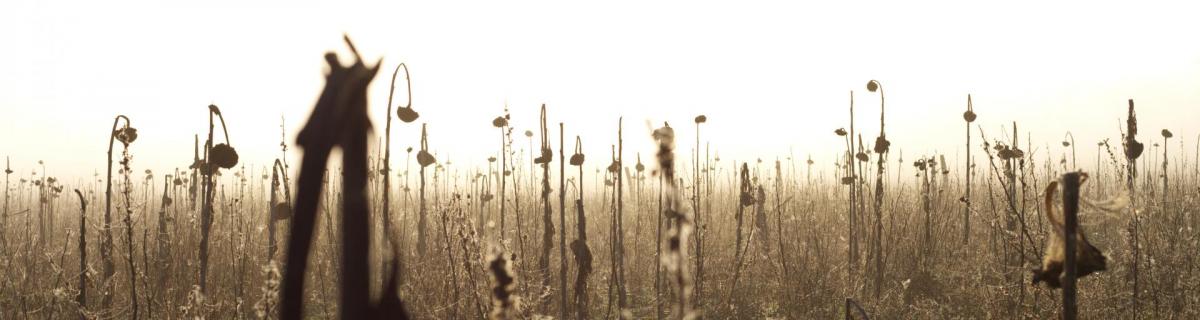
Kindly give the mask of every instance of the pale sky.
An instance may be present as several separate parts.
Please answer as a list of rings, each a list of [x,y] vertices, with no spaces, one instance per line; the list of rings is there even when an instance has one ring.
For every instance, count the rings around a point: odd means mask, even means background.
[[[605,164],[618,116],[626,116],[626,157],[652,154],[645,122],[670,121],[678,130],[683,156],[690,152],[693,116],[708,115],[702,134],[725,159],[771,159],[792,152],[801,159],[810,153],[821,164],[831,164],[842,143],[831,131],[847,125],[849,92],[855,90],[858,129],[869,142],[878,132],[879,96],[864,89],[868,79],[880,80],[887,95],[888,137],[910,160],[920,153],[962,153],[966,95],[973,94],[979,124],[994,138],[1013,121],[1059,158],[1063,133],[1072,131],[1080,148],[1079,164],[1093,164],[1097,139],[1119,137],[1118,126],[1130,97],[1137,101],[1143,141],[1160,141],[1159,130],[1171,129],[1192,157],[1200,117],[1200,22],[1188,2],[1137,1],[1128,3],[1020,1],[986,2],[950,1],[673,2],[607,1],[600,4],[554,1],[309,2],[305,1],[208,1],[166,4],[161,1],[78,1],[10,0],[0,6],[0,156],[9,156],[23,175],[41,159],[53,176],[76,177],[103,171],[109,129],[114,115],[129,115],[141,136],[132,146],[135,169],[160,172],[191,163],[193,135],[207,130],[206,105],[219,104],[227,117],[231,137],[245,164],[268,165],[278,154],[279,116],[287,117],[289,143],[304,122],[323,84],[323,53],[332,49],[347,55],[340,35],[347,32],[369,61],[383,57],[383,70],[370,89],[370,106],[377,133],[382,133],[391,70],[402,61],[411,68],[414,106],[430,128],[430,147],[459,164],[481,164],[499,148],[499,135],[489,122],[509,104],[517,134],[535,127],[540,103],[547,103],[552,128],[565,121],[570,151],[575,134],[582,134],[590,165]],[[403,166],[403,149],[419,141],[419,125],[396,122],[392,132],[397,165]]]

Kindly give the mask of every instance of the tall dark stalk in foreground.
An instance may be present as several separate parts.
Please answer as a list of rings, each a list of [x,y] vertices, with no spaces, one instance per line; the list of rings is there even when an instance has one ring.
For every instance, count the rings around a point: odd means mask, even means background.
[[[676,300],[672,308],[672,314],[677,319],[690,319],[698,316],[693,313],[691,305],[692,285],[690,276],[687,271],[687,246],[691,225],[690,217],[682,205],[675,177],[674,130],[664,122],[664,126],[655,130],[652,136],[657,143],[657,156],[661,181],[665,182],[666,194],[666,201],[662,215],[670,220],[671,229],[666,240],[666,250],[668,257],[660,260],[665,266],[676,289]]]
[[[155,288],[159,295],[164,295],[163,290],[167,287],[167,283],[169,279],[171,256],[170,252],[171,248],[170,235],[168,231],[168,224],[167,209],[173,204],[173,200],[169,197],[171,185],[173,181],[177,185],[182,185],[182,181],[177,177],[172,181],[173,175],[166,175],[164,179],[164,188],[159,212],[157,230],[157,254],[156,261],[159,271],[158,280]]]
[[[856,147],[854,143],[855,132],[854,117],[854,100],[853,91],[851,91],[849,111],[849,120],[850,124],[848,133],[849,145],[847,164],[851,179],[849,184],[850,188],[849,231],[848,237],[849,245],[848,277],[852,277],[854,270],[858,263],[858,257],[859,253],[858,244],[858,223],[860,212],[857,207],[860,201],[859,196],[860,179],[858,173],[855,171],[857,154],[855,153]],[[861,150],[861,141],[859,147]]]
[[[411,109],[412,105],[412,100],[411,81],[408,69],[405,63],[400,63],[393,72],[389,93],[386,113],[385,141],[382,176],[383,174],[382,211],[382,215],[384,222],[384,235],[390,239],[391,235],[390,196],[391,196],[390,151],[391,142],[390,133],[392,125],[391,109],[393,105],[393,98],[395,87],[395,81],[401,68],[405,70],[408,96],[407,104],[404,108]]]
[[[867,85],[868,90],[872,92],[879,91],[881,99],[880,120],[880,134],[875,141],[873,150],[877,156],[877,179],[875,185],[874,210],[875,212],[875,224],[873,239],[873,254],[875,262],[875,282],[874,295],[876,299],[879,299],[883,282],[884,267],[882,252],[882,210],[884,194],[884,168],[890,143],[886,138],[884,127],[884,106],[885,98],[882,86],[877,80],[870,80]]]
[[[119,115],[114,118],[109,144],[107,163],[107,172],[105,198],[105,204],[106,204],[103,227],[103,236],[100,250],[103,267],[101,283],[105,283],[105,287],[102,291],[103,296],[102,301],[102,306],[104,310],[110,310],[112,302],[112,282],[110,281],[115,272],[115,265],[113,261],[112,253],[114,244],[111,228],[112,166],[112,149],[115,141],[121,141],[125,146],[137,138],[137,130],[131,127],[129,119],[123,115]],[[124,126],[118,129],[119,120],[125,120]]]
[[[1162,207],[1165,211],[1167,205],[1169,185],[1168,182],[1168,151],[1167,153],[1168,140],[1174,136],[1168,129],[1164,129],[1160,132],[1163,137],[1163,144],[1162,177],[1163,182],[1162,195]]]
[[[419,204],[418,233],[417,245],[418,253],[424,257],[427,249],[427,227],[428,223],[427,219],[426,188],[426,167],[435,163],[435,159],[428,151],[428,141],[427,124],[423,123],[422,128],[420,148],[417,158],[418,159],[420,180],[419,189],[419,195],[420,199]]]
[[[616,258],[617,272],[615,276],[618,292],[618,303],[619,309],[623,311],[627,308],[627,292],[625,274],[625,267],[624,224],[623,210],[624,176],[622,173],[623,163],[623,116],[618,119],[617,153],[614,165],[609,167],[615,176],[616,184],[616,193],[617,197],[615,221],[616,223],[616,232],[614,240],[616,244]]]
[[[10,192],[9,188],[10,180],[9,182],[10,176],[13,172],[10,166],[10,159],[6,156],[5,183],[4,187],[5,191],[5,197],[4,202],[3,217],[0,217],[0,254],[8,255],[7,246],[7,241],[5,235],[7,231],[9,210],[9,206]]]
[[[286,169],[280,160],[276,159],[272,167],[271,182],[271,189],[269,203],[270,213],[267,218],[268,238],[268,248],[267,261],[274,261],[277,248],[277,243],[276,236],[277,231],[276,222],[289,219],[292,214],[290,187],[287,177]],[[284,196],[283,201],[278,200],[279,191],[281,183]]]
[[[76,300],[80,313],[79,315],[80,319],[86,319],[86,314],[87,304],[86,300],[87,290],[87,266],[86,221],[87,203],[79,189],[73,189],[79,199],[80,205],[80,218],[79,227],[80,231],[79,246],[80,259],[79,260],[79,275],[78,286],[79,292],[77,293]]]
[[[541,253],[538,258],[538,269],[542,274],[542,287],[550,288],[551,280],[549,266],[549,260],[551,251],[553,244],[554,229],[552,215],[552,207],[549,196],[551,191],[549,181],[550,168],[548,164],[552,161],[553,153],[549,141],[549,134],[546,122],[546,108],[544,103],[541,108],[540,119],[540,132],[541,142],[540,146],[541,152],[540,156],[534,159],[534,163],[539,165],[543,168],[542,187],[541,195],[543,206],[543,214],[542,219],[543,225]]]
[[[132,213],[133,215],[131,196],[133,185],[130,177],[132,173],[130,163],[132,157],[128,151],[128,147],[136,138],[136,133],[131,134],[127,131],[124,138],[118,138],[123,143],[122,158],[120,162],[121,168],[121,172],[124,182],[124,187],[122,191],[125,207],[125,216],[123,220],[126,230],[127,250],[126,261],[129,267],[130,295],[131,319],[139,319],[139,309],[137,301],[137,271],[134,259],[133,228]]]
[[[1128,113],[1126,123],[1126,132],[1123,143],[1127,164],[1126,182],[1130,200],[1129,210],[1131,219],[1129,229],[1129,234],[1133,256],[1131,268],[1132,286],[1131,302],[1133,306],[1133,312],[1135,319],[1139,313],[1139,286],[1138,269],[1140,262],[1139,237],[1138,232],[1139,214],[1136,208],[1136,196],[1135,181],[1137,174],[1137,159],[1143,153],[1144,145],[1136,140],[1137,130],[1137,122],[1133,99],[1128,99]]]
[[[500,226],[498,234],[498,239],[502,242],[505,238],[506,222],[506,182],[509,175],[507,165],[508,152],[507,148],[508,144],[509,136],[512,130],[508,123],[510,118],[507,105],[505,105],[505,116],[499,116],[493,120],[493,126],[500,129],[501,137],[501,149],[500,153],[501,171],[499,176],[500,184],[500,210],[499,214]]]
[[[567,311],[567,301],[568,297],[567,288],[567,261],[565,237],[566,230],[565,215],[565,199],[566,195],[565,174],[565,166],[566,160],[563,148],[565,141],[564,125],[560,121],[560,146],[559,150],[560,166],[559,211],[559,223],[560,227],[559,238],[560,270],[559,281],[560,279],[560,302],[559,319],[566,319]]]
[[[702,227],[696,228],[695,241],[697,259],[696,266],[696,280],[695,287],[697,299],[703,299],[703,281],[704,277],[703,258],[703,236],[704,232],[701,211],[702,187],[700,181],[700,173],[705,170],[701,170],[700,155],[700,125],[707,122],[707,118],[705,115],[698,115],[694,120],[696,127],[696,136],[693,167],[694,180],[693,183],[693,207],[695,220],[695,224]]]
[[[972,122],[976,120],[977,116],[973,110],[973,105],[970,93],[968,94],[967,109],[963,114],[963,118],[966,123],[966,147],[965,182],[965,195],[963,198],[964,205],[963,220],[963,245],[969,244],[970,232],[970,215],[972,202],[971,197],[971,187],[972,183],[971,176],[972,172],[971,141],[970,127]]]
[[[304,148],[295,211],[292,221],[284,279],[281,319],[302,319],[304,307],[304,282],[315,223],[315,217],[322,191],[322,179],[332,148],[336,146],[342,148],[343,184],[342,247],[344,251],[341,258],[340,317],[344,319],[408,319],[399,297],[395,262],[391,264],[380,302],[373,305],[369,300],[370,273],[368,269],[369,235],[369,211],[366,193],[367,165],[367,136],[370,124],[367,114],[366,89],[378,70],[378,63],[373,68],[365,65],[349,38],[344,39],[356,58],[354,64],[348,67],[342,65],[333,52],[324,55],[330,70],[326,77],[326,85],[307,123],[297,137],[297,144]]]
[[[1076,292],[1077,268],[1077,250],[1078,214],[1081,180],[1084,176],[1076,171],[1062,176],[1064,188],[1063,197],[1064,225],[1064,269],[1062,301],[1063,308],[1062,313],[1062,320],[1073,320],[1077,318]]]
[[[575,151],[570,161],[571,165],[578,167],[578,195],[575,203],[577,226],[577,232],[576,239],[572,241],[571,248],[578,269],[578,273],[575,281],[574,302],[577,319],[588,319],[588,284],[587,279],[592,270],[592,255],[587,242],[587,230],[583,199],[584,192],[583,165],[585,157],[582,152],[581,139],[577,135]]]
[[[231,145],[227,127],[220,109],[214,105],[208,105],[209,129],[205,146],[204,161],[201,172],[204,177],[203,193],[204,201],[201,214],[201,240],[199,248],[200,269],[199,274],[199,285],[201,293],[206,293],[209,256],[209,245],[214,212],[213,205],[215,194],[215,185],[213,179],[214,173],[222,168],[229,169],[235,167],[238,162],[238,155]],[[226,142],[214,145],[213,137],[215,124],[214,115],[220,119]]]

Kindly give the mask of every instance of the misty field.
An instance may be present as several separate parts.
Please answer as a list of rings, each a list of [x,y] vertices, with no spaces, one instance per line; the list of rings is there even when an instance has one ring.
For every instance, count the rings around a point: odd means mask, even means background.
[[[569,134],[572,124],[554,121],[555,105],[543,105],[540,114],[511,114],[500,106],[492,123],[425,123],[406,93],[407,66],[361,61],[345,66],[333,56],[328,61],[327,85],[299,135],[280,140],[279,155],[275,163],[245,163],[238,160],[239,127],[224,128],[225,117],[237,117],[239,111],[195,105],[194,116],[206,116],[210,131],[177,137],[143,136],[193,143],[196,151],[171,164],[138,163],[138,114],[115,115],[107,165],[91,177],[47,177],[45,163],[7,162],[0,236],[0,319],[271,319],[276,318],[553,319],[670,318],[753,319],[1074,318],[1123,318],[1200,319],[1200,153],[1169,130],[1136,115],[1135,100],[1112,102],[1127,107],[1119,128],[1100,141],[1048,141],[1031,141],[1018,123],[986,128],[973,123],[978,117],[1004,120],[1004,111],[978,107],[965,92],[958,146],[901,146],[887,141],[886,114],[854,114],[854,103],[885,106],[883,82],[870,80],[850,94],[843,118],[831,119],[827,139],[844,145],[835,164],[780,150],[762,150],[759,157],[723,159],[705,139],[709,118],[699,114],[678,115],[683,122],[655,123],[652,131],[642,127],[643,120],[613,118],[610,131]],[[433,153],[440,137],[464,126],[491,126],[495,131],[472,147],[490,152],[486,166],[460,166]],[[384,105],[378,96],[368,109],[366,86],[390,80],[393,93]],[[944,154],[904,154],[901,149],[969,150],[965,161],[949,162]],[[392,126],[421,126],[422,136],[391,136]],[[512,118],[539,119],[540,127],[513,128]],[[602,143],[611,153],[583,155],[587,143]],[[654,141],[656,150],[632,150],[627,141]],[[695,131],[696,141],[675,140],[675,131]],[[365,115],[387,112],[388,122],[371,124]],[[287,162],[288,150],[304,151],[300,163]],[[1076,166],[1076,156],[1094,158],[1096,165]]]

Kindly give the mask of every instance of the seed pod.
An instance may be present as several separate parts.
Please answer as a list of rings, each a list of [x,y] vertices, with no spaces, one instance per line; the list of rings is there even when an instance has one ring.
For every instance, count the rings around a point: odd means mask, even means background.
[[[700,115],[696,117],[695,117],[694,121],[698,124],[700,123],[704,123],[707,121],[707,117],[704,115]]]
[[[508,125],[508,120],[503,117],[499,116],[492,121],[493,126],[499,128],[500,128],[504,127]]]
[[[228,169],[232,168],[238,164],[239,157],[234,148],[224,143],[214,145],[210,151],[210,160],[212,164],[218,167]]]
[[[496,158],[493,156],[488,158],[488,162],[490,162],[491,163],[496,161]]]
[[[397,115],[399,119],[406,123],[410,123],[416,120],[420,116],[417,112],[410,107],[401,107],[397,109]]]
[[[292,206],[285,202],[282,202],[277,204],[272,208],[271,213],[272,220],[278,221],[283,220],[289,219],[292,215]]]
[[[869,158],[866,154],[862,152],[858,152],[855,156],[859,161],[865,162],[869,161]]]
[[[1173,136],[1173,135],[1169,130],[1165,129],[1163,129],[1161,133],[1164,138],[1172,138]]]
[[[870,80],[867,85],[867,89],[871,92],[875,92],[879,89],[879,85],[877,81],[875,80]]]
[[[969,110],[963,113],[963,117],[966,122],[970,123],[976,120],[977,116],[973,111]]]
[[[435,158],[429,153],[425,150],[420,150],[418,153],[417,158],[419,165],[423,167],[426,167],[436,162]]]
[[[585,156],[581,153],[577,153],[573,155],[572,155],[569,161],[570,161],[569,164],[573,166],[578,166],[582,165],[585,159]]]
[[[844,185],[848,185],[852,184],[855,179],[856,178],[852,177],[848,176],[849,177],[842,177],[841,179],[841,183]]]
[[[615,174],[619,173],[620,167],[620,166],[619,162],[615,161],[613,161],[607,168],[608,171]]]
[[[847,131],[843,128],[839,128],[834,131],[838,136],[845,136],[847,133]]]
[[[1065,141],[1062,141],[1062,146],[1065,147],[1069,147],[1071,142],[1063,140]]]
[[[528,130],[527,129],[524,133],[525,136],[528,137],[532,137],[533,135],[532,131]]]

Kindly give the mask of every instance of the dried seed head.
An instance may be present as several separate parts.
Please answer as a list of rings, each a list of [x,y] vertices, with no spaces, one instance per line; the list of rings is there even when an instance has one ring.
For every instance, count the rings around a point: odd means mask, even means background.
[[[416,120],[419,116],[418,112],[417,112],[410,107],[401,107],[397,109],[397,115],[399,119],[406,123],[410,123]]]
[[[553,155],[553,151],[548,148],[541,150],[541,155],[533,160],[535,164],[546,164],[552,161]]]
[[[610,164],[607,168],[608,172],[616,174],[619,173],[620,168],[620,164],[618,161],[614,161],[610,163]]]
[[[212,164],[218,167],[228,169],[232,168],[238,164],[239,157],[236,151],[232,147],[224,143],[214,145],[210,151],[210,160]]]
[[[127,146],[135,141],[138,137],[137,130],[134,128],[126,126],[116,131],[116,139],[122,143]]]
[[[963,117],[966,122],[970,123],[976,120],[977,116],[973,111],[969,110],[963,113]]]
[[[1173,136],[1173,135],[1169,130],[1165,129],[1163,129],[1161,133],[1164,138],[1172,138]]]
[[[532,131],[528,130],[527,129],[524,133],[525,136],[528,137],[532,137],[533,135]]]
[[[421,167],[426,167],[436,162],[435,158],[429,153],[425,150],[419,150],[417,157],[418,162]]]
[[[488,162],[495,162],[496,160],[497,159],[493,156],[488,158]]]
[[[505,117],[501,116],[497,116],[492,122],[493,126],[499,128],[500,128],[504,127],[508,125],[508,121]]]
[[[708,118],[704,115],[700,115],[696,117],[695,117],[694,121],[698,124],[702,123],[706,123],[707,119]]]
[[[1069,141],[1064,140],[1063,142],[1062,140],[1062,146],[1065,147],[1069,147],[1071,145]]]
[[[865,162],[869,161],[869,157],[865,153],[861,152],[857,152],[855,156],[859,161]]]
[[[834,131],[836,135],[840,136],[844,136],[848,133],[847,132],[844,128],[839,128]]]
[[[881,135],[876,139],[874,147],[874,152],[878,154],[882,154],[889,151],[890,143],[885,137]]]
[[[177,177],[176,177],[173,182],[173,183],[175,186],[179,186],[183,185],[183,180]]]
[[[876,92],[879,88],[879,83],[875,80],[870,80],[867,85],[867,89],[871,92]]]
[[[849,176],[845,177],[842,177],[841,179],[841,183],[844,185],[849,185],[853,183],[855,179],[855,177]]]
[[[571,156],[569,164],[573,166],[579,166],[583,164],[585,160],[585,156],[581,153],[576,153]]]

